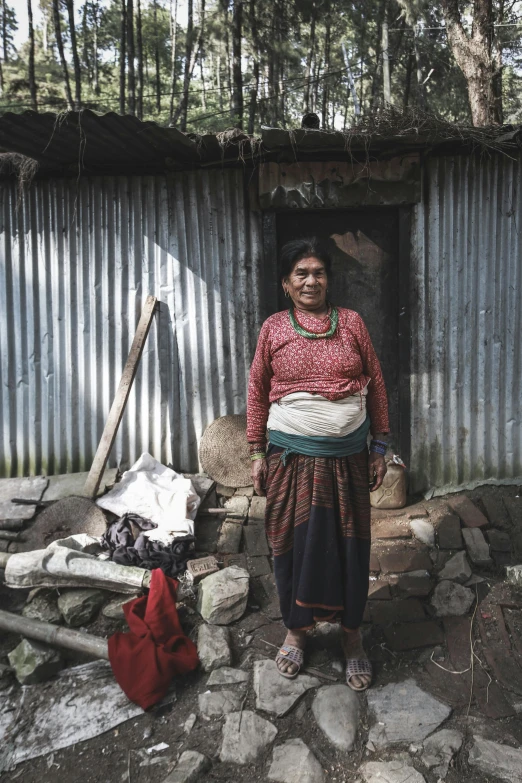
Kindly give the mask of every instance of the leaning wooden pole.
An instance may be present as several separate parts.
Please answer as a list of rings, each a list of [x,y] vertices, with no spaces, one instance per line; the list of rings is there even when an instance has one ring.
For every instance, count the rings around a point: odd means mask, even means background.
[[[0,610],[0,629],[12,632],[57,647],[62,647],[87,654],[96,658],[108,660],[108,643],[105,639],[41,621],[24,617]]]
[[[95,498],[105,467],[119,427],[137,370],[140,359],[151,324],[157,301],[156,297],[149,295],[146,300],[125,367],[99,444],[88,476],[85,485],[83,493],[86,497]]]

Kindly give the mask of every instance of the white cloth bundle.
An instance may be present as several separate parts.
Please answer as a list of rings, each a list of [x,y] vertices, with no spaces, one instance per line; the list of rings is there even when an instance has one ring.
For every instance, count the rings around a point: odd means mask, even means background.
[[[290,434],[297,435],[327,437],[344,437],[359,428],[366,419],[366,403],[367,387],[359,393],[336,401],[331,401],[320,395],[306,392],[297,392],[290,394],[271,404],[267,425],[268,430],[276,430]]]

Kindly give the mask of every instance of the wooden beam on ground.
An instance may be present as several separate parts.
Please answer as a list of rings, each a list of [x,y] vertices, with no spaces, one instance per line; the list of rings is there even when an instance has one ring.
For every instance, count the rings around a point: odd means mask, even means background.
[[[92,498],[96,496],[110,452],[114,443],[136,373],[140,358],[149,332],[157,302],[157,298],[150,295],[146,299],[130,351],[109,415],[84,488],[84,495]]]

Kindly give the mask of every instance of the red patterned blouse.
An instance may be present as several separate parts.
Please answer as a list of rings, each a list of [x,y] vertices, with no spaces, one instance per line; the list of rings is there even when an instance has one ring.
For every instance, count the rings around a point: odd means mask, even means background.
[[[247,438],[252,451],[265,449],[267,423],[270,403],[298,390],[319,394],[332,401],[356,394],[368,384],[367,407],[371,422],[372,434],[389,432],[387,396],[380,365],[364,322],[357,312],[344,308],[338,308],[339,316],[338,326],[333,337],[315,340],[301,336],[292,327],[288,311],[277,312],[266,320],[261,329],[249,379],[247,411]],[[309,331],[319,332],[324,329],[324,324],[299,310],[299,323]]]

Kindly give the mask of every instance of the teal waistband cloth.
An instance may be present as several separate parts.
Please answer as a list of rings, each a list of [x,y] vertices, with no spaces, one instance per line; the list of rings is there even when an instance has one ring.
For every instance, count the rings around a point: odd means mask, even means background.
[[[368,417],[357,430],[342,437],[327,437],[294,435],[275,430],[269,430],[269,444],[285,449],[281,455],[281,460],[285,466],[287,458],[292,453],[316,457],[328,457],[333,458],[350,456],[362,451],[367,442],[367,438],[370,427],[370,418]]]

